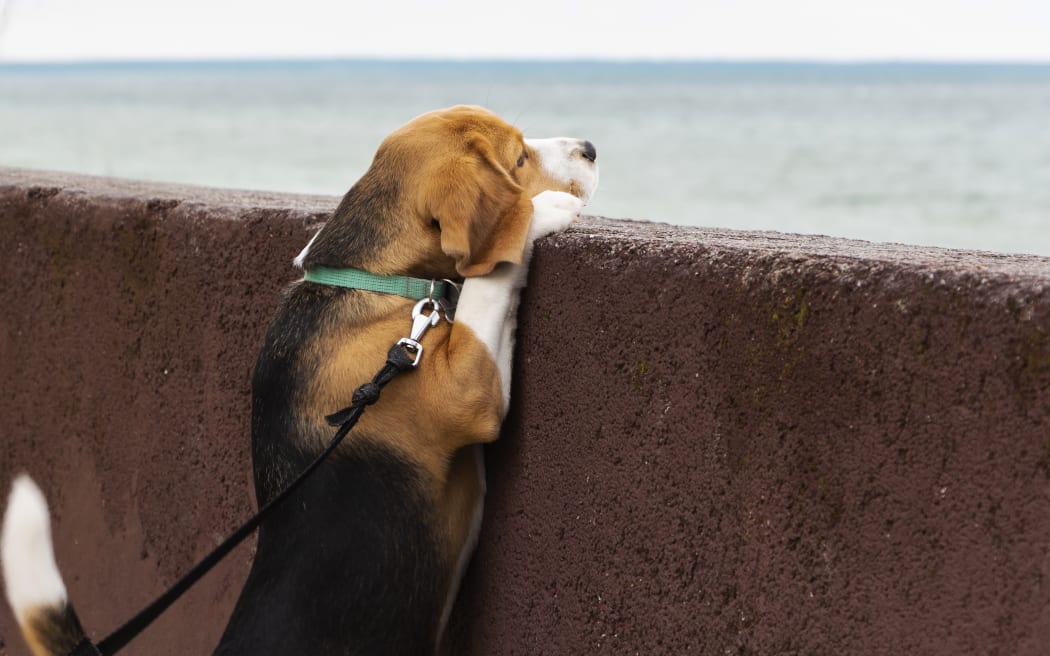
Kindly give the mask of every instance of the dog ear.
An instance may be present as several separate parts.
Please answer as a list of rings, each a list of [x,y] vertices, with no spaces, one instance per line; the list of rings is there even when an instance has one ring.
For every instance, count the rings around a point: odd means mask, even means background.
[[[496,159],[489,141],[480,135],[470,139],[468,152],[456,157],[437,178],[438,182],[431,190],[431,206],[433,215],[441,227],[441,250],[455,260],[457,272],[465,277],[487,275],[501,262],[521,263],[533,209],[531,199],[524,197],[522,189]]]

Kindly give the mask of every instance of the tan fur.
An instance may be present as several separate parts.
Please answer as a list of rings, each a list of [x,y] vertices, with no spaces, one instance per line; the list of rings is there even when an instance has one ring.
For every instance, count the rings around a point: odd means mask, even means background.
[[[35,656],[49,656],[52,652],[46,645],[45,639],[41,628],[46,626],[44,619],[44,614],[35,609],[28,612],[20,621],[23,636],[31,652]]]
[[[468,444],[492,441],[497,437],[503,409],[497,370],[485,347],[466,326],[451,325],[443,320],[427,332],[421,341],[424,348],[423,364],[411,373],[397,378],[384,389],[381,402],[369,408],[355,428],[355,433],[377,436],[429,473],[435,486],[432,492],[435,497],[441,494],[453,452]],[[407,334],[413,301],[395,296],[365,293],[367,301],[355,300],[355,313],[362,313],[362,303],[371,309],[372,318],[364,332],[359,325],[343,324],[315,340],[312,349],[319,364],[309,391],[304,395],[301,416],[316,423],[307,434],[325,434],[331,430],[323,428],[323,416],[349,404],[354,390],[369,379],[383,364],[390,346]]]
[[[399,193],[391,197],[386,219],[396,224],[388,228],[395,237],[372,254],[367,267],[377,273],[405,274],[436,278],[487,274],[501,262],[520,263],[532,212],[531,198],[544,190],[570,191],[566,184],[551,179],[526,144],[520,131],[481,107],[460,106],[423,114],[391,134],[382,143],[371,166],[357,186],[380,185],[390,175],[400,180]],[[485,347],[466,326],[441,322],[423,337],[424,360],[417,372],[394,381],[383,394],[383,401],[364,414],[357,432],[378,435],[433,475],[436,486],[443,487],[453,452],[468,444],[495,440],[503,413],[498,372]],[[312,348],[320,365],[300,416],[318,422],[327,414],[348,404],[354,390],[380,367],[391,344],[406,335],[413,301],[393,296],[365,293],[348,303],[347,320],[316,340]],[[338,211],[324,232],[342,230]],[[406,164],[410,160],[416,173],[408,176]]]
[[[356,185],[356,197],[383,198],[385,206],[370,208],[389,237],[364,258],[348,262],[318,262],[327,266],[360,266],[376,273],[409,275],[426,278],[454,278],[489,274],[500,262],[521,263],[533,208],[531,198],[544,190],[579,192],[552,178],[527,146],[520,131],[482,108],[462,106],[423,114],[390,135],[381,144],[369,170]],[[474,451],[462,447],[496,440],[504,412],[499,372],[486,347],[467,326],[442,321],[425,334],[420,368],[391,382],[383,391],[381,401],[367,410],[354,432],[381,441],[427,472],[429,492],[441,516],[439,524],[451,568],[470,530],[476,500],[482,493]],[[303,434],[323,436],[331,434],[322,417],[349,404],[354,390],[382,367],[388,348],[408,332],[413,301],[395,296],[359,292],[347,301],[343,318],[312,342],[306,358],[319,364],[298,416],[311,424]],[[340,208],[317,239],[319,245],[343,231],[361,230],[362,215]],[[398,180],[397,193],[383,193],[391,178]]]
[[[440,506],[443,510],[445,541],[449,561],[453,563],[458,556],[460,546],[464,543],[471,528],[476,499],[485,493],[477,476],[478,466],[474,459],[480,456],[475,449],[467,448],[456,451],[450,464],[446,487],[440,501]]]
[[[542,168],[532,150],[525,145],[522,132],[485,109],[466,105],[425,113],[389,135],[380,145],[369,169],[357,184],[358,189],[380,188],[391,180],[399,180],[398,193],[389,199],[383,221],[386,232],[397,237],[378,246],[366,259],[352,264],[376,273],[445,278],[486,275],[500,262],[521,263],[532,207],[530,198],[545,190],[580,192],[553,178]],[[336,232],[342,229],[345,217],[338,210],[324,231]],[[315,248],[322,247],[323,231]],[[524,154],[523,167],[516,164]]]
[[[69,654],[79,643],[83,635],[83,630],[75,616],[68,607],[59,608],[46,606],[41,606],[26,610],[19,618],[19,624],[24,638],[33,656],[51,656]]]

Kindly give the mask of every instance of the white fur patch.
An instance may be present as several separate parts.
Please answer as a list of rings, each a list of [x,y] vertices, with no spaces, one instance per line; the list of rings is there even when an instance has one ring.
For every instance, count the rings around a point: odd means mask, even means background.
[[[478,339],[485,344],[499,372],[505,413],[509,407],[511,372],[513,345],[513,330],[508,331],[505,324],[516,322],[516,313],[519,302],[519,290],[523,282],[522,267],[503,265],[487,276],[467,278],[464,282],[456,310],[455,323],[469,327]]]
[[[530,251],[533,244],[539,238],[565,230],[579,217],[579,213],[584,205],[584,201],[568,193],[548,190],[540,193],[531,199],[534,209],[530,224],[527,240]]]
[[[302,250],[293,260],[293,264],[296,268],[303,269],[305,259],[307,256],[310,248],[321,231],[320,228],[313,236],[308,243]]]
[[[20,622],[33,608],[48,607],[62,607],[67,600],[67,593],[55,561],[51,536],[49,511],[43,494],[34,482],[23,473],[14,480],[5,515],[0,543],[0,554],[8,602]]]
[[[558,137],[542,139],[525,139],[525,143],[536,152],[543,168],[554,178],[566,183],[576,183],[581,188],[584,204],[592,197],[598,185],[598,167],[591,161],[585,159],[582,155],[585,141],[578,139]]]

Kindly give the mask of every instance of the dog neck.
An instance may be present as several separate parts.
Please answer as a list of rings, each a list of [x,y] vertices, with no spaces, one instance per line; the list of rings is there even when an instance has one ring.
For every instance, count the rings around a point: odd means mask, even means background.
[[[297,260],[297,264],[307,270],[319,267],[360,269],[381,275],[403,275],[421,278],[458,278],[453,261],[440,250],[440,230],[418,214],[420,209],[406,206],[397,200],[401,195],[400,182],[395,178],[385,178],[370,172],[347,192],[331,218]]]

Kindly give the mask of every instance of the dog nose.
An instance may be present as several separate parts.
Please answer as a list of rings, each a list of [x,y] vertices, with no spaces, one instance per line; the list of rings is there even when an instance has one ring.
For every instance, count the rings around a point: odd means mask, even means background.
[[[589,141],[585,140],[582,145],[582,156],[586,159],[594,163],[596,159],[596,150],[594,145]]]

